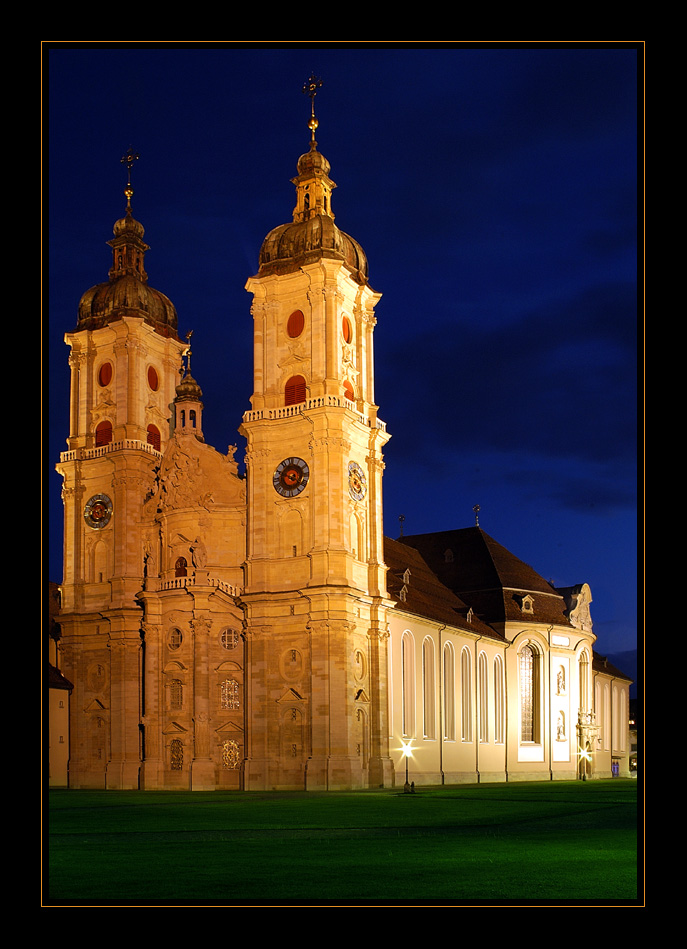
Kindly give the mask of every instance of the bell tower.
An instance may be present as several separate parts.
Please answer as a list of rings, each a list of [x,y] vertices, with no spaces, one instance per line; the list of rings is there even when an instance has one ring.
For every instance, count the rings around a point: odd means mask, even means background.
[[[141,611],[135,599],[143,580],[142,514],[144,502],[154,483],[154,473],[170,436],[170,404],[174,401],[184,347],[177,335],[177,312],[168,298],[148,285],[145,262],[144,228],[132,215],[131,169],[137,157],[131,150],[123,158],[128,173],[125,216],[115,223],[109,279],[89,289],[80,300],[76,329],[66,334],[71,374],[68,450],[62,453],[57,468],[63,479],[64,529],[64,569],[61,590],[62,667],[76,687],[72,700],[70,786],[137,788],[140,757],[139,713],[140,709]]]
[[[382,540],[382,450],[389,437],[374,400],[373,335],[378,294],[369,286],[367,257],[360,245],[335,225],[329,162],[318,150],[314,99],[321,82],[312,77],[303,89],[311,98],[310,148],[297,162],[296,199],[292,222],[274,228],[262,243],[258,272],[245,287],[253,295],[254,345],[254,379],[251,409],[244,414],[241,431],[246,438],[248,513],[244,606],[251,735],[246,760],[245,788],[303,787],[309,789],[385,786],[393,780],[388,748],[387,697],[387,598]]]

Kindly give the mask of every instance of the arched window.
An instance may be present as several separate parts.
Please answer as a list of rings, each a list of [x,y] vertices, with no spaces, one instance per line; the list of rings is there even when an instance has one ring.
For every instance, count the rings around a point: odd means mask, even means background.
[[[505,703],[504,688],[503,661],[501,656],[496,656],[494,660],[494,741],[502,744],[505,740]]]
[[[452,643],[446,643],[443,652],[443,699],[444,703],[443,716],[443,731],[445,740],[455,740],[455,655]]]
[[[414,735],[415,727],[415,679],[414,656],[414,642],[411,632],[405,631],[402,638],[402,730],[404,736],[409,737]]]
[[[170,708],[176,710],[183,708],[183,684],[181,680],[177,679],[173,679],[170,683],[169,688],[169,694]]]
[[[343,385],[345,398],[350,401],[355,401],[355,393],[352,385],[347,379]]]
[[[589,659],[586,650],[583,650],[579,657],[578,666],[579,690],[579,708],[584,711],[590,710],[589,697]]]
[[[472,697],[471,674],[471,657],[468,648],[464,647],[461,653],[461,736],[463,741],[472,742]]]
[[[525,743],[539,742],[540,713],[539,704],[539,657],[533,646],[528,644],[524,646],[520,653],[519,660],[520,686],[520,713],[521,741]]]
[[[479,738],[480,742],[488,742],[489,738],[488,717],[488,668],[487,657],[485,653],[481,652],[478,658],[478,678],[479,700]]]
[[[113,427],[111,421],[105,420],[98,424],[95,431],[95,446],[100,447],[111,443],[113,438]]]
[[[183,557],[179,557],[175,564],[175,577],[187,577],[187,560]]]
[[[161,449],[161,437],[160,432],[155,425],[150,424],[147,428],[147,443],[151,445],[155,450],[160,451]]]
[[[435,738],[435,677],[434,644],[430,638],[425,638],[422,651],[423,671],[423,731],[426,738]]]
[[[285,405],[292,405],[302,403],[306,398],[306,382],[304,376],[297,375],[290,378],[287,382],[285,388]]]

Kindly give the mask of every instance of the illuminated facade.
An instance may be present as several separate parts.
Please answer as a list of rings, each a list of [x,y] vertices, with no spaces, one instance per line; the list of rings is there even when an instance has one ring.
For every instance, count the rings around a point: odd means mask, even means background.
[[[115,224],[109,279],[83,294],[76,328],[65,336],[70,349],[71,403],[68,449],[59,459],[66,522],[57,665],[71,686],[68,782],[73,788],[318,789],[388,787],[402,780],[407,762],[414,783],[548,779],[627,773],[628,679],[594,657],[588,586],[558,592],[477,527],[392,541],[382,536],[383,449],[389,436],[375,404],[372,341],[379,295],[369,285],[367,260],[361,246],[334,224],[330,165],[317,149],[314,113],[310,149],[298,160],[294,220],[271,231],[262,245],[258,272],[246,284],[253,297],[254,389],[239,429],[246,440],[244,476],[231,448],[224,456],[204,441],[202,391],[191,373],[189,339],[181,340],[175,306],[146,282],[144,228],[133,218],[129,186],[125,216]]]

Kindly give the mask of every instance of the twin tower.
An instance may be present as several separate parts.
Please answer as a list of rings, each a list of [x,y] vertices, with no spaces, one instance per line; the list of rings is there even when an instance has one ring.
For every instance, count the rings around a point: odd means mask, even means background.
[[[388,437],[375,405],[373,352],[374,310],[380,296],[369,286],[367,260],[360,245],[335,225],[329,163],[318,150],[312,110],[310,149],[298,159],[293,220],[270,231],[261,247],[258,273],[248,280],[254,326],[254,381],[250,407],[239,428],[246,441],[244,478],[231,451],[225,456],[204,442],[202,391],[190,371],[189,345],[180,338],[174,305],[146,282],[144,228],[132,217],[130,185],[125,216],[115,224],[109,280],[90,289],[80,301],[77,328],[65,337],[71,348],[71,405],[68,450],[61,455],[65,525],[60,648],[63,674],[75,685],[71,700],[70,785],[75,787],[150,788],[330,789],[390,786],[395,776],[389,752],[388,609],[382,530],[382,452]]]

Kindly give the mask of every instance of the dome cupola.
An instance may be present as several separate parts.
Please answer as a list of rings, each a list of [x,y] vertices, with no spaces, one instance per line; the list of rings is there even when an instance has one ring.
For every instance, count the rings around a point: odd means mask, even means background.
[[[293,212],[293,221],[279,226],[270,231],[263,242],[259,257],[259,275],[291,273],[304,265],[325,257],[343,261],[358,282],[364,285],[368,280],[368,263],[365,253],[359,243],[335,225],[331,196],[336,185],[330,177],[330,163],[317,149],[315,134],[318,123],[314,111],[314,97],[321,82],[312,77],[302,90],[310,95],[312,104],[310,121],[311,139],[309,151],[300,156],[297,165],[298,175],[291,180],[296,187],[296,205]]]
[[[131,184],[131,167],[137,156],[130,150],[122,159],[128,166],[129,178],[125,192],[127,203],[125,216],[116,222],[113,229],[113,238],[108,242],[113,254],[108,281],[96,285],[84,293],[79,304],[77,329],[98,329],[125,316],[141,317],[162,335],[177,338],[178,318],[174,304],[162,293],[149,286],[144,264],[144,256],[149,247],[144,241],[144,227],[133,216],[131,206],[133,191]]]

